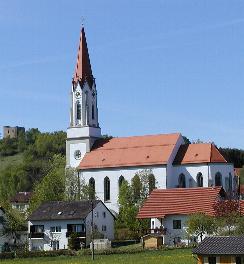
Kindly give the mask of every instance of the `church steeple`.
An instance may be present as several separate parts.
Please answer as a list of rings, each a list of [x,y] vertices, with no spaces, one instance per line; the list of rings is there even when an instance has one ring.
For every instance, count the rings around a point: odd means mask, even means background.
[[[70,120],[70,125],[67,131],[67,143],[66,148],[67,166],[76,167],[78,166],[81,159],[82,159],[86,152],[89,152],[93,144],[97,138],[101,137],[101,130],[99,126],[98,117],[97,98],[97,94],[95,80],[93,76],[90,61],[86,39],[84,28],[82,27],[80,35],[79,46],[75,70],[72,80],[71,95]]]
[[[86,39],[84,27],[82,27],[80,35],[79,47],[78,52],[76,65],[74,74],[73,79],[73,84],[77,84],[79,82],[84,83],[86,80],[91,88],[92,87],[94,79],[92,72],[89,55]]]

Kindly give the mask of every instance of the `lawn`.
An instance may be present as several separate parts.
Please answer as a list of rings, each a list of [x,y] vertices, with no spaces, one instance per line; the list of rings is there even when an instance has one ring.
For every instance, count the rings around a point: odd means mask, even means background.
[[[122,263],[131,264],[188,264],[195,264],[196,260],[192,257],[191,253],[191,249],[175,249],[171,250],[146,251],[142,253],[128,254],[123,254],[105,255],[95,256],[95,260],[94,263],[103,264],[103,263],[110,264],[118,264]],[[4,260],[0,261],[0,263],[5,264],[11,264],[9,263],[18,264],[40,264],[44,263],[57,264],[76,264],[80,263],[85,264],[92,263],[90,256],[70,257],[64,256],[59,257],[44,257],[40,258],[18,259]]]

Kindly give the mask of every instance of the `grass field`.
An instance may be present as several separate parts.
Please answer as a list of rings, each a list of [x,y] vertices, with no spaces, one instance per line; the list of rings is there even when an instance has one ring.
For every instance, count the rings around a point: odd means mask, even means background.
[[[65,256],[57,257],[44,257],[40,258],[18,259],[4,260],[0,261],[0,263],[5,264],[11,264],[9,263],[18,264],[45,264],[43,263],[52,264],[76,264],[80,263],[85,264],[91,263],[104,264],[102,263],[111,264],[119,264],[123,263],[130,264],[175,264],[195,264],[196,260],[192,257],[191,253],[191,249],[176,249],[172,250],[167,250],[149,251],[141,253],[129,254],[125,254],[105,255],[95,256],[95,260],[93,263],[91,260],[91,256],[69,257]]]

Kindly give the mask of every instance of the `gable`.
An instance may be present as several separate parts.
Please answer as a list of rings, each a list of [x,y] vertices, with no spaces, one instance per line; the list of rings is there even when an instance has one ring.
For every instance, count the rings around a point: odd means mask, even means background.
[[[173,163],[175,165],[188,164],[209,163],[225,163],[227,162],[216,147],[212,144],[184,144],[186,145],[181,145]]]

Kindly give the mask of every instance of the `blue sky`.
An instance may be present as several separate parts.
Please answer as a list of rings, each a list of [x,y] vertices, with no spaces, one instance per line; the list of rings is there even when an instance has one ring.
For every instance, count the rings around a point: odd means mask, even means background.
[[[42,131],[66,130],[69,122],[69,96],[71,80],[75,65],[81,22],[84,21],[93,71],[97,83],[100,126],[103,133],[115,136],[124,136],[180,132],[192,140],[214,141],[218,146],[244,148],[244,105],[244,0],[128,0],[95,0],[91,1],[79,0],[38,0],[10,0],[0,2],[0,96],[0,125],[19,125],[28,128],[37,127]]]

